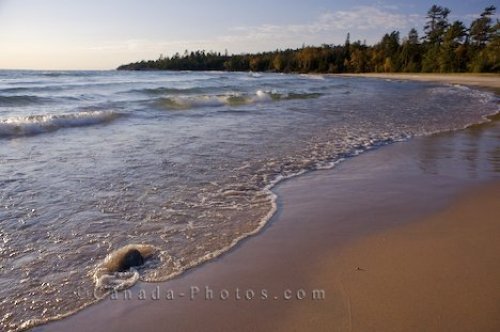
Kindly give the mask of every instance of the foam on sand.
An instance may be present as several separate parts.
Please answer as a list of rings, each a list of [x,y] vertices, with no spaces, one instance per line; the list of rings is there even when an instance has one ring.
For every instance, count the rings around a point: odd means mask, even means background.
[[[153,256],[157,249],[154,246],[143,244],[129,244],[118,249],[108,254],[104,260],[96,268],[94,274],[95,287],[99,290],[112,290],[116,291],[128,288],[135,284],[139,279],[139,273],[137,269],[131,268],[127,271],[121,271],[121,265],[125,257],[129,251],[134,249],[139,251],[142,256],[146,261]]]

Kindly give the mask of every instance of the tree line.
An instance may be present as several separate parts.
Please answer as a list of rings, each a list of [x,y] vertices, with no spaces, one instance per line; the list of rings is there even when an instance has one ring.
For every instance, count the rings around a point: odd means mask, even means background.
[[[379,42],[369,47],[360,41],[351,42],[348,34],[344,45],[303,46],[302,48],[250,54],[231,55],[214,52],[199,51],[191,52],[185,51],[183,55],[177,53],[171,57],[160,56],[157,60],[143,61],[120,66],[117,70],[194,70],[245,71],[258,71],[314,73],[352,73],[375,72],[500,72],[500,23],[498,19],[494,20],[496,6],[489,6],[467,27],[459,20],[449,22],[450,9],[434,4],[427,12],[423,37],[419,36],[415,28],[411,29],[407,36],[401,38],[399,31],[385,34]]]

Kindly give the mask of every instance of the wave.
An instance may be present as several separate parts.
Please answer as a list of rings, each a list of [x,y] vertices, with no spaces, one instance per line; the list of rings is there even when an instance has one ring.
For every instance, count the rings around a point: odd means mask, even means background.
[[[45,86],[40,86],[18,87],[12,87],[4,88],[0,89],[0,93],[14,93],[39,92],[43,92],[60,91],[65,89],[66,87],[62,85],[62,86],[49,85],[43,85]],[[6,96],[0,96],[0,99]],[[15,96],[18,97],[20,96]]]
[[[253,78],[261,78],[262,76],[262,74],[254,72],[249,72],[248,75],[248,77]]]
[[[0,107],[24,106],[26,105],[35,104],[51,101],[51,99],[49,98],[40,97],[31,95],[13,95],[11,96],[0,96]]]
[[[185,96],[175,96],[163,97],[158,100],[158,104],[168,109],[182,110],[206,107],[216,107],[229,106],[233,107],[277,101],[301,99],[311,99],[320,97],[321,93],[282,93],[258,90],[254,95],[237,94],[237,93],[222,95],[207,95]]]
[[[104,74],[107,72],[100,71],[74,70],[60,71],[58,70],[54,71],[48,70],[50,71],[45,71],[39,72],[35,71],[39,76],[48,77],[84,77]]]
[[[299,77],[301,78],[315,80],[325,80],[325,76],[320,74],[300,74]]]
[[[160,87],[156,88],[134,89],[123,92],[124,93],[141,93],[149,95],[166,95],[175,94],[173,95],[182,94],[189,94],[200,93],[207,90],[206,89],[206,88],[195,87],[189,88],[175,88]]]
[[[35,115],[20,117],[12,117],[5,119],[0,119],[0,137],[6,137],[29,136],[54,131],[62,128],[79,127],[88,126],[106,123],[114,120],[121,116],[121,113],[110,111],[86,111],[74,113]]]

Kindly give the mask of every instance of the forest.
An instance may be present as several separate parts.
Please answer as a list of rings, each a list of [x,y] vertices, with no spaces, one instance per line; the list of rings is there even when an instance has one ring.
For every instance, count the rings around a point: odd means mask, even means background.
[[[428,73],[481,72],[500,72],[500,23],[498,19],[494,20],[496,7],[490,5],[467,27],[459,20],[449,21],[451,10],[445,7],[434,5],[427,12],[423,36],[420,36],[415,28],[411,29],[407,36],[401,37],[398,31],[385,34],[379,42],[370,46],[360,41],[351,42],[348,33],[345,43],[341,45],[304,46],[298,49],[279,50],[254,54],[241,54],[233,55],[202,51],[190,52],[186,50],[182,55],[178,53],[170,57],[160,56],[157,60],[143,61],[120,66],[117,70],[198,70],[280,72],[291,73],[355,73],[378,72],[424,72]]]

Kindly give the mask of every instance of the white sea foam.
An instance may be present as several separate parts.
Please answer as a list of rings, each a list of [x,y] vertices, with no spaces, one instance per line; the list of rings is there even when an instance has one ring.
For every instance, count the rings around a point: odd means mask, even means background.
[[[314,80],[325,80],[325,76],[320,74],[301,74],[300,77],[302,78]]]
[[[272,100],[271,92],[269,93],[259,90],[253,96],[234,93],[222,95],[207,95],[185,96],[174,96],[160,99],[162,105],[172,109],[187,109],[209,107],[234,106],[253,104],[265,102]]]
[[[230,93],[222,95],[199,95],[171,96],[160,99],[160,104],[169,109],[185,110],[189,109],[209,107],[219,107],[228,106],[235,107],[245,105],[252,105],[271,102],[274,101],[281,101],[297,99],[308,99],[320,97],[320,93],[283,92],[262,90],[260,89],[253,94]]]

